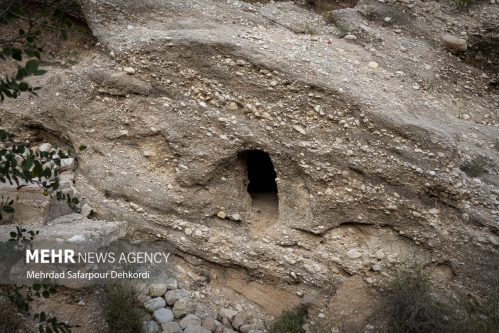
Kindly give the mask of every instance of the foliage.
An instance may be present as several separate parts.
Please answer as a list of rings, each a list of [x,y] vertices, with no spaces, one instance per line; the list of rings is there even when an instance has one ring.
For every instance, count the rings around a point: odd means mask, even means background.
[[[17,309],[21,314],[30,315],[30,303],[36,298],[48,298],[57,292],[56,286],[50,279],[39,281],[34,281],[31,286],[21,285],[3,285],[1,288],[2,294],[6,295],[11,302],[11,306]],[[0,254],[1,262],[6,263],[5,256],[9,256],[8,259],[16,261],[21,257],[25,250],[32,247],[32,243],[38,232],[30,231],[20,227],[16,227],[16,231],[10,232],[10,239],[6,242],[1,242],[0,245],[1,250]],[[44,312],[34,314],[33,318],[37,324],[39,333],[51,333],[55,332],[66,333],[70,333],[73,326],[67,323],[59,321],[55,316],[49,315]],[[16,314],[17,319],[21,317]],[[14,320],[11,324],[15,324]]]
[[[317,35],[318,32],[317,31],[315,27],[309,23],[306,23],[301,25],[295,29],[295,33],[300,34],[313,35]]]
[[[111,332],[116,333],[138,333],[142,332],[142,317],[143,315],[134,290],[129,284],[118,284],[116,285],[110,285],[107,290],[106,297],[106,318]]]
[[[302,326],[304,325],[307,312],[305,308],[301,306],[291,310],[285,310],[279,317],[275,319],[271,326],[269,330],[270,333],[303,333],[305,332]]]
[[[486,302],[480,306],[469,306],[470,302],[458,301],[450,301],[450,305],[439,301],[431,292],[429,280],[420,268],[416,268],[412,271],[400,273],[396,276],[387,289],[377,316],[385,319],[388,333],[495,333],[499,332],[499,283],[496,283],[495,290]]]
[[[54,32],[65,39],[72,23],[67,13],[78,4],[72,0],[53,0],[49,6],[30,1],[12,0],[0,4],[0,27],[13,21],[20,26],[15,37],[11,37],[7,34],[0,35],[0,59],[7,62],[12,62],[17,69],[14,74],[7,74],[0,78],[0,101],[10,98],[16,98],[23,92],[29,92],[35,95],[40,88],[31,86],[25,79],[31,76],[45,75],[45,70],[39,69],[42,50],[39,38],[48,32]],[[61,150],[35,151],[15,141],[12,135],[0,129],[0,183],[15,184],[18,188],[31,184],[39,185],[45,196],[55,192],[58,200],[65,200],[73,209],[77,209],[78,199],[57,190],[59,186],[57,167],[61,166],[61,159],[67,157]],[[5,285],[1,287],[2,294],[6,295],[13,306],[26,315],[30,315],[30,303],[36,298],[48,298],[57,291],[56,286],[49,280],[35,282],[30,286]],[[32,247],[33,238],[39,233],[20,227],[10,233],[10,240],[0,243],[0,255],[1,263],[15,262],[25,249]],[[66,333],[71,332],[72,325],[60,321],[54,316],[41,312],[33,315],[39,333],[51,333],[55,332]],[[3,330],[17,332],[22,325],[21,319],[11,307],[10,310],[1,311],[0,321]],[[14,214],[13,200],[2,197],[0,203],[0,224],[4,219],[3,214]],[[37,7],[37,12],[33,13],[27,9]]]
[[[57,191],[59,187],[58,172],[57,168],[61,166],[61,159],[69,157],[62,150],[58,149],[52,149],[49,151],[35,151],[21,143],[15,142],[10,134],[0,129],[0,183],[4,183],[15,184],[18,188],[31,184],[36,185],[40,187],[44,195],[48,196],[55,193],[57,199],[66,201],[73,210],[78,211],[79,200],[61,191]],[[0,224],[3,220],[3,213],[14,214],[13,200],[2,197],[0,203]]]
[[[41,55],[43,48],[41,47],[40,38],[48,32],[54,32],[63,38],[67,38],[68,32],[72,25],[72,21],[68,15],[68,11],[74,9],[76,5],[76,1],[60,0],[53,1],[51,6],[42,6],[42,9],[38,7],[38,16],[29,11],[30,6],[36,6],[29,1],[24,0],[12,0],[0,5],[0,26],[13,21],[19,23],[22,27],[18,29],[17,36],[13,37],[6,36],[0,37],[0,59],[5,61],[9,59],[16,62],[17,69],[16,74],[6,75],[0,79],[0,102],[7,98],[16,98],[23,92],[29,92],[36,95],[36,91],[41,87],[34,87],[24,79],[33,76],[43,75],[46,71],[39,69]]]
[[[387,291],[387,294],[383,302],[382,310],[387,321],[388,327],[388,331],[394,333],[416,333],[439,332],[444,332],[443,326],[447,313],[433,298],[430,292],[428,277],[423,272],[421,268],[416,268],[411,272],[404,272],[399,274],[391,283]]]
[[[486,161],[484,157],[480,156],[474,158],[469,161],[464,162],[460,167],[461,170],[471,177],[478,177],[485,173],[485,171]]]
[[[472,3],[472,0],[454,0],[454,1],[458,6],[462,8],[467,7]]]
[[[464,308],[465,312],[462,320],[457,323],[455,331],[461,333],[473,333],[477,332],[484,333],[495,333],[499,332],[499,280],[497,280],[494,287],[492,288],[489,296],[479,307],[469,302],[463,302],[462,308]]]
[[[23,319],[20,315],[19,316],[13,307],[7,304],[0,304],[0,325],[2,333],[17,333],[24,328],[24,324]]]

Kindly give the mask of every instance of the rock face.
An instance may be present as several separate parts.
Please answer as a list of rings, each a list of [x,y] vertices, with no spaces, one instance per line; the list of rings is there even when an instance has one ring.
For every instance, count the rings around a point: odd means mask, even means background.
[[[76,147],[87,145],[87,150],[76,153],[78,169],[76,185],[99,218],[130,220],[133,228],[164,236],[181,251],[226,267],[239,267],[268,280],[307,285],[330,291],[348,275],[357,275],[378,285],[400,269],[417,262],[431,269],[440,263],[450,263],[454,276],[445,284],[482,293],[497,275],[493,268],[499,251],[494,233],[498,226],[497,135],[497,92],[488,89],[487,73],[457,60],[438,44],[440,31],[445,31],[445,19],[412,20],[412,16],[392,15],[389,4],[360,4],[332,16],[358,38],[343,40],[339,28],[327,24],[318,14],[288,3],[253,4],[236,1],[106,1],[82,1],[88,24],[99,43],[70,69],[47,65],[48,73],[38,79],[44,88],[37,97],[27,96],[0,104],[1,125],[14,130],[24,128],[27,123]],[[269,169],[252,174],[249,151],[265,152],[272,162]],[[192,312],[189,300],[169,301],[168,290],[165,297],[177,318]],[[427,27],[420,36],[421,22],[437,22],[438,27]],[[247,192],[249,182],[261,185],[256,193]],[[259,179],[259,175],[274,169],[277,176]],[[417,17],[421,10],[416,6],[412,9]]]

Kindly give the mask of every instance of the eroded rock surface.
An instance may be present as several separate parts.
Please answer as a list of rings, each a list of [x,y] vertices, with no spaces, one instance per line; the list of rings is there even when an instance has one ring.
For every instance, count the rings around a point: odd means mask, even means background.
[[[9,128],[21,128],[28,122],[58,135],[75,148],[83,144],[89,148],[78,154],[77,187],[99,218],[130,220],[130,228],[168,240],[181,251],[213,263],[247,270],[253,279],[274,283],[294,294],[309,286],[330,292],[345,279],[355,274],[371,285],[383,285],[399,268],[410,267],[416,262],[432,270],[445,263],[451,271],[450,278],[440,279],[442,287],[465,289],[480,294],[497,275],[498,238],[497,93],[489,84],[494,74],[462,62],[442,46],[440,36],[462,27],[447,28],[448,13],[443,9],[428,13],[422,9],[441,4],[410,1],[411,7],[361,1],[356,7],[332,15],[351,32],[326,23],[321,15],[290,3],[254,4],[236,1],[195,0],[191,1],[131,1],[110,0],[82,2],[87,20],[99,44],[68,70],[54,67],[37,82],[45,87],[38,97],[25,96],[1,106],[2,119]],[[258,150],[267,152],[277,173],[277,200],[273,201],[248,193],[247,161],[243,152]],[[497,5],[482,4],[475,18],[468,18],[470,33],[480,29],[480,19],[497,17]],[[472,178],[460,168],[468,162],[481,170]],[[435,14],[439,20],[420,20]],[[358,38],[342,39],[347,32]]]

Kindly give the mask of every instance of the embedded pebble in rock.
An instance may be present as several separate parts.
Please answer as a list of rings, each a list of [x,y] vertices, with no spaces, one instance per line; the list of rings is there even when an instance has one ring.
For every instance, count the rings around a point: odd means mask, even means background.
[[[181,289],[176,289],[178,290],[171,290],[167,291],[164,297],[165,297],[166,302],[169,306],[173,306],[178,300],[182,299],[186,299],[190,300],[191,298],[189,292],[185,290]]]
[[[450,51],[454,53],[466,51],[467,49],[467,42],[465,39],[459,38],[449,34],[446,34],[442,36],[442,43],[446,49],[447,48]]]
[[[170,322],[162,324],[161,325],[163,332],[161,333],[183,333],[183,331],[179,324],[176,322]]]
[[[126,72],[128,74],[132,75],[136,73],[135,69],[131,67],[125,67],[123,68],[124,72]]]
[[[384,250],[378,250],[377,252],[376,250],[375,257],[380,260],[384,258],[385,256],[384,252],[382,251]]]
[[[191,228],[185,228],[185,231],[184,229],[185,234],[189,236],[192,235],[193,232]]]
[[[181,328],[185,329],[186,327],[190,325],[193,326],[201,326],[201,319],[197,316],[193,314],[187,314],[179,323],[181,327]]]
[[[350,34],[348,34],[344,36],[343,39],[350,40],[356,40],[357,38],[357,36]]]
[[[376,62],[373,61],[369,62],[367,66],[372,69],[376,69],[379,68],[379,64]]]
[[[181,299],[176,302],[175,303],[172,310],[174,314],[175,318],[179,318],[183,317],[188,314],[191,314],[195,312],[195,304],[191,301],[187,299]]]
[[[163,308],[167,305],[166,304],[165,299],[164,299],[161,297],[155,297],[157,298],[152,298],[148,300],[144,303],[144,306],[148,311],[153,312],[158,309]]]
[[[358,249],[354,248],[355,249],[350,249],[346,254],[348,258],[353,259],[361,258],[362,254]]]
[[[75,243],[81,243],[86,241],[86,240],[85,236],[81,235],[75,235],[73,236],[67,240],[68,242]]]
[[[381,266],[378,264],[376,264],[372,266],[372,270],[376,272],[381,271]]]
[[[173,321],[174,317],[173,312],[169,309],[163,308],[159,308],[161,309],[158,309],[153,312],[153,316],[157,322],[158,322],[161,324]]]
[[[225,212],[223,211],[219,211],[217,214],[217,216],[221,219],[225,219],[227,216]]]

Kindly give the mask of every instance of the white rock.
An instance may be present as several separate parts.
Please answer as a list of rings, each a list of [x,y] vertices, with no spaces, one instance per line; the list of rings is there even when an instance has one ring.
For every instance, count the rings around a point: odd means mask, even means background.
[[[132,75],[136,73],[135,69],[131,67],[125,67],[123,68],[124,72],[125,72],[130,75]]]
[[[174,317],[173,312],[169,309],[163,308],[159,308],[161,309],[158,309],[153,312],[153,316],[157,322],[161,324],[173,321]]]
[[[60,160],[61,165],[59,167],[59,171],[66,171],[74,169],[74,166],[75,162],[74,158],[65,158]]]
[[[368,67],[372,69],[376,69],[379,68],[379,64],[376,62],[372,61],[368,63]]]
[[[185,228],[184,233],[189,236],[192,235],[193,232],[192,229],[188,228]]]
[[[467,42],[465,39],[459,38],[449,34],[444,34],[441,39],[443,46],[450,51],[455,53],[458,52],[462,52],[467,50]]]
[[[362,253],[357,249],[355,248],[348,250],[346,254],[348,258],[352,259],[356,259],[362,257]]]
[[[85,203],[81,208],[80,214],[86,217],[87,217],[91,214],[93,210],[92,207]]]
[[[49,143],[44,143],[39,146],[39,150],[42,152],[50,152],[50,150],[51,150],[53,146]]]
[[[183,333],[183,331],[179,324],[176,322],[167,322],[169,323],[165,323],[161,324],[163,331],[162,333]]]
[[[343,39],[348,40],[356,40],[357,38],[358,37],[352,34],[348,34],[344,36]]]
[[[68,242],[77,243],[85,242],[86,240],[85,236],[83,235],[76,235],[72,236],[72,237],[68,239]]]
[[[201,326],[201,319],[197,316],[193,314],[187,314],[179,323],[181,328],[185,329],[188,326]]]
[[[174,290],[170,290],[166,292],[165,297],[166,303],[170,306],[174,305],[178,300],[183,299],[190,299],[190,297],[189,293],[185,290],[179,289],[181,290],[178,289]]]
[[[308,133],[302,128],[302,127],[298,125],[294,125],[293,128],[300,133],[304,135]]]
[[[167,287],[166,283],[155,282],[151,284],[149,288],[149,295],[151,295],[153,297],[157,297],[162,296],[166,293],[167,289]]]
[[[148,311],[153,312],[158,309],[163,308],[166,306],[166,300],[160,297],[156,297],[148,300],[144,303],[144,306]]]
[[[165,283],[167,287],[168,290],[174,290],[178,288],[178,283],[176,279],[174,278],[168,278]]]
[[[147,321],[144,326],[144,333],[157,333],[161,331],[161,329],[160,327],[155,321],[151,320],[149,321]]]

